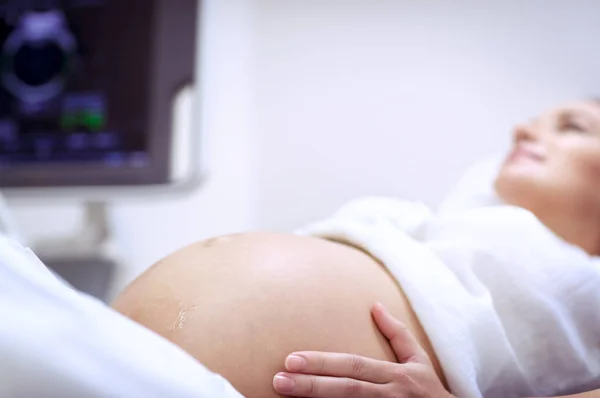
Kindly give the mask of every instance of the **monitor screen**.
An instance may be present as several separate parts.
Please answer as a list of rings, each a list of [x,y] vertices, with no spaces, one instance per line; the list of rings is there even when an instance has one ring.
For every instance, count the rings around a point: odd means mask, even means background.
[[[177,87],[193,77],[193,55],[181,55],[172,60],[173,68],[159,58],[168,54],[167,42],[192,54],[195,50],[195,3],[191,0],[13,0],[0,2],[0,186],[46,186],[147,184],[167,182],[170,144],[168,120],[170,116],[169,95],[173,95]]]

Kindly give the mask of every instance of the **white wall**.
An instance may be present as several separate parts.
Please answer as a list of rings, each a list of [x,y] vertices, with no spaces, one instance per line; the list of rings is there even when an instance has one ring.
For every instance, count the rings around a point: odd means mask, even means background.
[[[120,205],[113,212],[118,242],[124,253],[128,271],[123,282],[169,252],[189,242],[212,235],[256,228],[288,230],[329,212],[346,199],[365,194],[386,194],[421,200],[435,206],[467,165],[482,155],[507,147],[510,126],[543,108],[566,99],[600,93],[600,54],[598,50],[600,2],[589,0],[551,2],[542,0],[490,2],[473,1],[401,0],[378,1],[206,0],[202,41],[202,63],[200,67],[202,102],[199,109],[210,168],[209,178],[202,190],[187,198]],[[76,219],[76,212],[66,206],[56,213],[44,207],[19,206],[17,215],[28,236],[50,233]]]
[[[598,50],[600,1],[462,1],[408,0],[342,1],[324,0],[312,2],[265,0],[260,2],[256,25],[257,82],[256,113],[258,118],[255,137],[259,155],[259,213],[261,226],[287,229],[332,210],[342,202],[355,196],[376,193],[422,200],[431,205],[436,205],[467,165],[483,154],[506,147],[511,126],[544,108],[566,99],[600,92],[600,54]]]

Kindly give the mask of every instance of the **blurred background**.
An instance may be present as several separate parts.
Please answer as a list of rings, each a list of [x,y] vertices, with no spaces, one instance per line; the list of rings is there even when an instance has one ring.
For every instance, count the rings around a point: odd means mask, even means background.
[[[204,0],[191,10],[197,15],[194,92],[191,110],[175,109],[176,118],[194,133],[193,148],[184,144],[173,156],[192,157],[201,171],[200,183],[183,193],[169,193],[169,188],[146,194],[108,196],[106,212],[119,271],[111,281],[113,294],[158,259],[191,242],[216,235],[252,230],[290,231],[331,212],[347,200],[364,195],[386,195],[421,201],[435,208],[468,166],[484,156],[508,148],[512,127],[550,106],[581,97],[600,95],[600,53],[598,49],[600,2],[593,0],[553,1],[537,0],[470,1],[403,0],[330,0],[308,1],[276,0]],[[42,189],[33,194],[7,194],[7,203],[25,243],[76,233],[84,214],[78,197],[44,199]],[[176,62],[166,57],[162,62]]]

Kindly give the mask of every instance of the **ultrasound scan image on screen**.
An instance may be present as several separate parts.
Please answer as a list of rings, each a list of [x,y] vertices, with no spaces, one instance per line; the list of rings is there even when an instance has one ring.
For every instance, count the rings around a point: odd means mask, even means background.
[[[42,184],[51,180],[55,183],[62,178],[49,174],[53,169],[75,182],[82,179],[77,177],[77,170],[88,169],[88,182],[110,170],[129,169],[131,178],[124,178],[123,183],[134,183],[135,171],[150,167],[154,157],[152,130],[153,61],[156,50],[157,0],[9,0],[0,2],[0,187],[3,179],[10,185]],[[13,172],[23,174],[22,181],[8,178]],[[192,71],[192,65],[187,65],[186,71]],[[69,185],[69,179],[63,179],[64,185]],[[187,42],[193,43],[193,37],[188,37]],[[193,36],[193,27],[187,32]]]

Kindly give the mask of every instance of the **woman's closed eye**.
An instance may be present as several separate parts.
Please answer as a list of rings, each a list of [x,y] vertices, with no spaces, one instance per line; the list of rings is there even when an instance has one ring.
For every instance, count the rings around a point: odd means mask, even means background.
[[[565,117],[561,122],[560,131],[564,132],[568,132],[587,133],[589,130],[587,123],[582,121],[577,118],[571,117]]]

